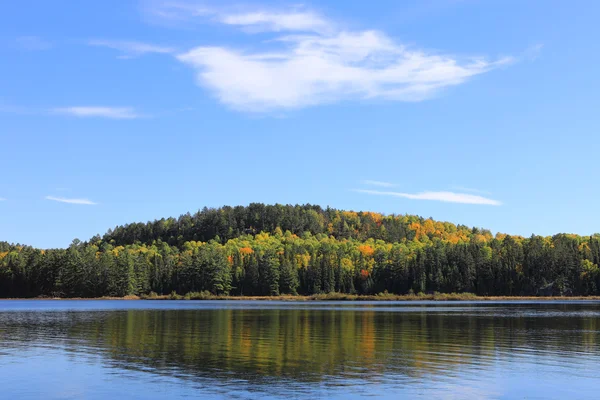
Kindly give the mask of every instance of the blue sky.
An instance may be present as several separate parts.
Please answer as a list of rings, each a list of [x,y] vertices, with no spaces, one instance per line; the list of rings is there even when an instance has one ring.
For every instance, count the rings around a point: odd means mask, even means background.
[[[600,217],[593,205],[599,197],[597,150],[600,146],[598,48],[600,3],[593,1],[417,1],[241,2],[188,1],[184,0],[78,2],[24,0],[0,3],[0,167],[4,173],[0,185],[0,239],[43,247],[66,247],[74,237],[84,240],[115,225],[193,212],[205,206],[244,205],[251,202],[310,203],[339,208],[420,215],[516,235],[600,232]]]

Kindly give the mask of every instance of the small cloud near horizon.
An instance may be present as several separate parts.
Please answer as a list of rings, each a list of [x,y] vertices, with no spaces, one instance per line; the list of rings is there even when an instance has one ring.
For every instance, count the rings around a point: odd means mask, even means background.
[[[87,205],[96,205],[99,204],[88,199],[82,198],[70,198],[60,197],[50,196],[46,196],[45,199],[47,200],[70,204]]]
[[[198,109],[191,107],[181,107],[157,111],[150,114],[141,112],[133,107],[117,107],[95,106],[48,107],[29,107],[5,105],[0,102],[0,113],[20,115],[55,116],[70,116],[83,118],[87,117],[90,118],[94,117],[120,120],[153,118],[173,116],[183,112],[194,111]]]
[[[405,198],[415,200],[425,200],[445,202],[465,204],[488,205],[499,206],[503,204],[500,201],[473,194],[449,192],[447,191],[428,191],[417,193],[408,193],[387,191],[383,191],[363,189],[354,189],[353,191],[360,193],[372,195],[387,196]]]
[[[134,108],[130,107],[116,107],[94,106],[74,106],[70,107],[54,108],[50,111],[54,113],[74,116],[77,117],[99,117],[113,119],[135,119],[140,118],[143,116],[136,112]]]

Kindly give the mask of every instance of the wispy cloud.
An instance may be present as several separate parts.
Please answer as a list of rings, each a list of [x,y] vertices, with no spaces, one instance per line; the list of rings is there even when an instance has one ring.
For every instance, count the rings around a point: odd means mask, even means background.
[[[6,105],[0,102],[0,113],[24,115],[52,116],[63,115],[83,118],[87,117],[92,119],[92,117],[124,120],[128,119],[151,118],[166,117],[196,110],[195,108],[189,107],[182,107],[157,111],[150,114],[140,111],[133,107],[117,107],[95,106],[82,106],[60,107],[27,107]]]
[[[521,58],[530,61],[534,61],[539,57],[544,46],[542,43],[538,43],[526,49],[524,53],[521,56]]]
[[[79,117],[99,117],[113,119],[133,119],[140,118],[143,116],[130,107],[112,107],[90,106],[72,106],[74,107],[55,108],[51,110],[54,113],[69,115]]]
[[[367,185],[383,187],[392,187],[397,186],[396,184],[388,182],[373,180],[362,180],[360,183]]]
[[[332,23],[313,12],[307,11],[276,12],[260,11],[253,11],[251,12],[219,15],[219,21],[225,24],[252,28],[259,31],[271,31],[276,32],[285,31],[308,32],[328,32],[332,30]]]
[[[161,46],[135,41],[106,40],[94,39],[88,41],[87,44],[91,46],[104,47],[116,50],[122,53],[121,58],[131,58],[153,53],[162,54],[167,54],[175,52],[173,48]]]
[[[431,191],[416,193],[408,193],[388,191],[384,191],[361,189],[355,189],[354,191],[361,193],[372,195],[387,196],[397,197],[418,200],[426,200],[446,202],[467,204],[488,205],[498,206],[502,204],[500,201],[473,194],[459,193],[444,191]]]
[[[50,196],[46,196],[45,199],[48,200],[64,203],[72,204],[85,205],[95,205],[98,204],[88,199],[82,198],[70,198],[60,197]]]
[[[5,201],[8,199],[1,197],[0,196],[0,201]]]
[[[488,191],[477,189],[463,186],[459,186],[455,185],[455,186],[450,187],[454,190],[465,192],[469,192],[476,193],[480,194],[491,195],[492,193]]]
[[[181,22],[199,18],[200,17],[205,18],[216,15],[216,9],[194,2],[154,0],[147,0],[142,2],[142,11],[145,15],[148,18],[154,22],[168,23],[173,22],[177,23],[177,26],[181,26]]]
[[[211,22],[241,27],[248,32],[280,32],[284,31],[325,33],[332,32],[335,24],[328,19],[315,12],[300,6],[292,7],[284,10],[278,9],[258,9],[241,6],[213,7],[192,2],[167,2],[155,1],[148,4],[145,11],[156,18],[168,21]]]
[[[16,38],[15,42],[17,47],[23,50],[32,51],[39,51],[51,49],[54,45],[52,43],[37,36],[21,36]]]
[[[507,65],[515,61],[514,57],[504,57],[493,60],[483,57],[462,58],[453,55],[436,53],[403,45],[382,32],[374,30],[354,31],[340,30],[327,19],[313,12],[303,10],[228,12],[203,9],[192,13],[188,7],[180,4],[163,11],[167,15],[179,15],[176,10],[185,10],[192,15],[211,18],[214,22],[248,28],[259,28],[277,33],[270,40],[257,43],[243,50],[217,45],[197,47],[177,55],[177,59],[196,70],[197,84],[212,91],[220,101],[235,109],[260,112],[296,108],[348,100],[381,99],[389,101],[416,102],[434,97],[443,89],[463,84],[473,77]]]

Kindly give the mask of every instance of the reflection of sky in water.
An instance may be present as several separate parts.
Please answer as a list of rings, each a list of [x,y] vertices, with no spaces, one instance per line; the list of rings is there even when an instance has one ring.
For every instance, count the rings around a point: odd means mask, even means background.
[[[45,354],[46,360],[32,367],[32,362],[35,357],[24,359],[22,355],[0,361],[2,370],[10,365],[10,371],[4,377],[8,383],[3,389],[4,393],[19,393],[13,398],[28,399],[38,399],[42,393],[45,399],[101,399],[116,398],[139,399],[186,399],[197,397],[216,399],[227,398],[240,399],[267,398],[342,398],[346,399],[370,397],[385,398],[394,398],[398,396],[416,397],[427,394],[433,398],[450,399],[476,399],[497,398],[500,393],[494,382],[447,382],[440,380],[387,382],[383,381],[370,381],[357,379],[353,382],[337,382],[336,378],[317,384],[303,384],[287,381],[267,380],[258,387],[242,379],[230,379],[192,378],[183,374],[157,375],[135,370],[113,369],[110,363],[106,364],[100,357],[88,357],[84,360],[76,359],[64,354],[50,352]],[[33,377],[36,384],[30,383]]]
[[[450,303],[438,304],[345,303],[112,301],[0,301],[0,371],[4,395],[17,399],[95,399],[118,398],[138,399],[207,398],[383,398],[416,397],[441,399],[596,398],[600,377],[600,302],[564,303],[482,304]]]

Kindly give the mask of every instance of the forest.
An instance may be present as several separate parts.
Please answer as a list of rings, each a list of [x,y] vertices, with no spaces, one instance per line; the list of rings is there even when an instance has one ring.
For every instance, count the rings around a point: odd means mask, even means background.
[[[382,293],[404,294],[423,293],[471,293],[482,296],[575,296],[600,295],[600,235],[584,236],[561,234],[548,237],[534,235],[527,238],[498,233],[494,235],[488,230],[432,220],[410,215],[383,215],[378,213],[345,211],[311,205],[267,205],[254,203],[247,206],[206,208],[194,214],[120,226],[84,241],[75,239],[67,249],[39,249],[24,245],[0,242],[0,298],[59,297],[93,297],[206,292],[215,295],[271,296],[285,294],[345,293],[362,295]]]

